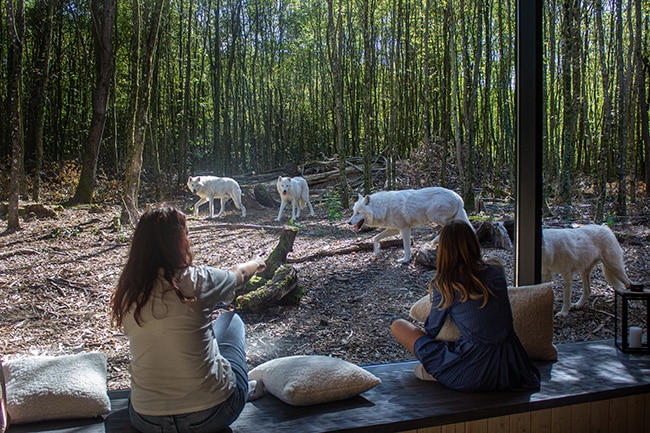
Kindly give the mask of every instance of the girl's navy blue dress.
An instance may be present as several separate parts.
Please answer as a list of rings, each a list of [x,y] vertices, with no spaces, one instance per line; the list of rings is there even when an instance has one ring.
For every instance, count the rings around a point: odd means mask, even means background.
[[[479,276],[494,293],[496,297],[490,297],[486,305],[480,309],[483,299],[460,302],[457,295],[451,306],[443,310],[436,309],[442,297],[437,290],[433,290],[432,309],[425,323],[425,330],[428,335],[421,337],[416,341],[414,349],[416,355],[425,368],[437,381],[450,388],[463,391],[479,391],[539,389],[540,377],[538,369],[530,359],[514,331],[512,315],[504,273],[500,267],[488,264]],[[460,331],[462,337],[454,342],[439,341],[435,339],[449,314]]]

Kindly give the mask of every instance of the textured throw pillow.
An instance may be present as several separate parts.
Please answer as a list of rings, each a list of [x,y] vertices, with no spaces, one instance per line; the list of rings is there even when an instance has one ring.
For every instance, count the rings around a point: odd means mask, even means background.
[[[274,396],[288,404],[295,406],[306,406],[351,398],[380,384],[381,380],[366,370],[352,363],[336,358],[317,355],[302,355],[278,358],[268,361],[256,367],[249,372],[249,379],[262,382],[266,390]]]
[[[552,343],[553,335],[553,304],[554,296],[551,282],[537,285],[514,287],[509,287],[508,291],[513,315],[514,329],[531,359],[542,361],[557,361],[557,347]],[[431,306],[428,294],[415,303],[410,310],[410,317],[419,322],[424,322],[428,316]],[[448,317],[439,334],[436,338],[445,341],[454,341],[460,337],[460,331]]]
[[[89,418],[109,413],[111,408],[107,390],[106,374],[107,368],[106,354],[97,352],[72,355],[52,356],[34,356],[4,361],[2,365],[6,386],[7,409],[12,424],[27,423],[46,420],[80,418]]]

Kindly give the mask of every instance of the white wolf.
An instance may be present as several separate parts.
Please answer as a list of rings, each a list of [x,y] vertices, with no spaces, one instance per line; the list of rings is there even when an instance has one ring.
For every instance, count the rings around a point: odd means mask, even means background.
[[[358,231],[364,226],[385,228],[386,229],[374,237],[374,253],[379,255],[380,249],[379,241],[388,236],[401,234],[403,241],[404,257],[397,261],[401,263],[406,263],[410,261],[410,255],[411,229],[433,222],[442,226],[454,220],[461,220],[472,226],[464,209],[463,199],[456,192],[440,187],[429,187],[416,190],[386,191],[378,192],[364,197],[360,194],[358,199],[353,208],[353,214],[349,222]]]
[[[564,283],[563,302],[562,309],[556,315],[562,317],[567,315],[571,307],[582,307],[590,295],[590,273],[597,264],[602,262],[603,271],[605,278],[609,284],[616,288],[622,288],[630,287],[631,283],[624,269],[623,251],[609,227],[591,224],[576,228],[556,228],[542,229],[542,281],[551,281],[553,272],[561,274]],[[570,304],[570,295],[573,276],[576,272],[581,275],[583,291],[579,301],[575,304]]]
[[[277,189],[281,199],[281,203],[278,215],[275,221],[280,221],[282,213],[288,203],[292,203],[292,219],[298,219],[302,210],[307,204],[310,210],[310,215],[314,217],[314,211],[309,199],[309,189],[307,181],[302,177],[285,177],[279,176],[277,182]]]
[[[193,177],[189,176],[187,186],[192,192],[201,198],[194,206],[194,215],[198,217],[199,211],[199,207],[209,201],[210,214],[210,218],[214,218],[214,199],[219,198],[221,202],[221,207],[217,217],[221,217],[224,212],[226,203],[230,199],[232,199],[237,209],[241,209],[242,217],[246,217],[246,209],[242,203],[241,194],[241,189],[238,183],[233,178],[210,176],[199,176]]]

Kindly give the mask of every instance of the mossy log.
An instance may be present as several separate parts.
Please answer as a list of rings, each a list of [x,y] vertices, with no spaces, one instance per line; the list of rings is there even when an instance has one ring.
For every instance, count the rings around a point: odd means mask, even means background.
[[[266,265],[266,269],[261,273],[261,277],[268,280],[274,276],[279,267],[287,263],[287,254],[293,250],[293,246],[298,229],[294,227],[285,226],[280,234],[278,242],[276,246],[265,260]]]
[[[240,296],[235,301],[237,308],[244,311],[257,313],[278,302],[298,287],[298,282],[297,271],[292,266],[283,265],[278,267],[272,279],[268,281],[260,287],[250,292]]]
[[[288,252],[292,251],[297,231],[297,227],[283,227],[276,246],[265,260],[266,268],[262,273],[253,277],[242,289],[237,292],[236,304],[239,309],[252,312],[259,312],[271,305],[277,304],[284,305],[298,305],[303,295],[303,289],[298,284],[297,271],[291,266],[286,264]]]

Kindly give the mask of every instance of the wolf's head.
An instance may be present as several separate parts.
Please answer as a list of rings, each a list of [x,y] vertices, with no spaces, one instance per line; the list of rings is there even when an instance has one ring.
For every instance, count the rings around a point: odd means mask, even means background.
[[[289,194],[292,185],[290,177],[285,177],[279,176],[278,178],[277,185],[277,189],[279,193],[281,196],[285,196]]]
[[[194,177],[189,176],[188,181],[187,180],[187,185],[190,191],[195,194],[200,188],[200,176]]]
[[[365,224],[371,224],[373,219],[372,211],[369,207],[370,201],[370,195],[364,197],[363,195],[359,194],[358,200],[356,202],[353,207],[353,215],[347,224],[354,226],[355,231],[359,231]]]

